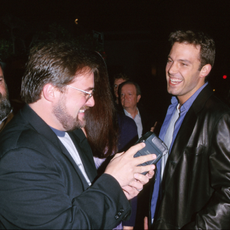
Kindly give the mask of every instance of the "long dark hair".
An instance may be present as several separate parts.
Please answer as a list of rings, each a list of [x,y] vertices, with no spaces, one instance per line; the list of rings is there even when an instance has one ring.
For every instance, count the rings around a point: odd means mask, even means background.
[[[105,158],[117,152],[118,128],[116,112],[108,77],[108,74],[104,60],[98,53],[98,71],[94,74],[98,75],[95,79],[95,92],[94,94],[95,106],[87,110],[85,115],[86,123],[85,129],[87,136],[88,141],[92,149],[93,155],[100,158]]]

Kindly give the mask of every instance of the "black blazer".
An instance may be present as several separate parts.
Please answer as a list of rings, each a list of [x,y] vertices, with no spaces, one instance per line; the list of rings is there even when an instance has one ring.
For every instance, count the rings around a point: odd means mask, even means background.
[[[218,99],[213,93],[212,89],[207,85],[200,93],[187,113],[182,124],[174,143],[166,165],[162,185],[162,198],[157,207],[154,225],[152,227],[156,229],[229,229],[230,225],[230,175],[230,108]]]
[[[0,228],[47,229],[112,229],[130,214],[130,205],[117,181],[110,175],[104,174],[100,177],[89,187],[81,172],[65,148],[51,129],[27,104],[12,120],[0,135]],[[93,182],[97,175],[91,150],[85,137],[81,130],[77,130],[69,133],[77,148],[89,179]]]

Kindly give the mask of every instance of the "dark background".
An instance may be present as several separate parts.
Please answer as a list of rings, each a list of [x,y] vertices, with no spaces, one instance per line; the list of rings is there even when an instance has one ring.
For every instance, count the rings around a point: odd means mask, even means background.
[[[189,29],[203,31],[213,37],[216,43],[216,59],[214,67],[210,76],[210,82],[218,95],[224,100],[228,101],[228,96],[230,76],[229,66],[230,34],[230,0],[224,0],[144,0],[73,0],[1,0],[1,16],[4,18],[7,14],[23,21],[24,31],[8,25],[2,20],[0,26],[0,38],[12,40],[12,30],[16,40],[15,45],[24,51],[7,58],[11,61],[11,76],[7,79],[11,96],[17,98],[20,90],[20,82],[24,69],[24,64],[26,60],[25,46],[27,51],[30,46],[35,34],[39,31],[48,31],[48,25],[54,23],[67,29],[63,33],[67,31],[77,37],[83,34],[90,34],[97,37],[97,41],[100,45],[100,50],[105,58],[108,68],[110,78],[111,82],[113,74],[122,71],[139,83],[142,90],[142,103],[153,113],[158,115],[159,119],[163,118],[169,102],[169,96],[166,90],[165,74],[164,70],[168,53],[170,48],[167,40],[170,32],[180,29],[187,30]],[[227,75],[227,79],[222,79],[223,75]],[[75,24],[75,19],[78,19],[78,24]]]

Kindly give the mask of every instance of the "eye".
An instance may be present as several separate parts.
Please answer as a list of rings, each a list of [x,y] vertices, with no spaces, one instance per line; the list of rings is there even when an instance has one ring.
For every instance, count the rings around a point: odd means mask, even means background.
[[[167,63],[171,63],[173,61],[171,59],[167,59]]]
[[[188,64],[186,63],[181,63],[182,66],[188,66]]]

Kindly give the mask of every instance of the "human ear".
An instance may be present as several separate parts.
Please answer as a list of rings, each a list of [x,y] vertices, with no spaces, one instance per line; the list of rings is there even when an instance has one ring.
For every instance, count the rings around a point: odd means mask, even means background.
[[[51,84],[49,83],[45,85],[44,86],[42,92],[42,94],[45,100],[52,102],[55,98],[56,97],[56,93],[57,89]]]
[[[141,95],[138,95],[137,98],[137,104],[141,98]]]
[[[210,73],[212,66],[209,64],[207,64],[203,66],[200,72],[200,77],[204,78]]]

